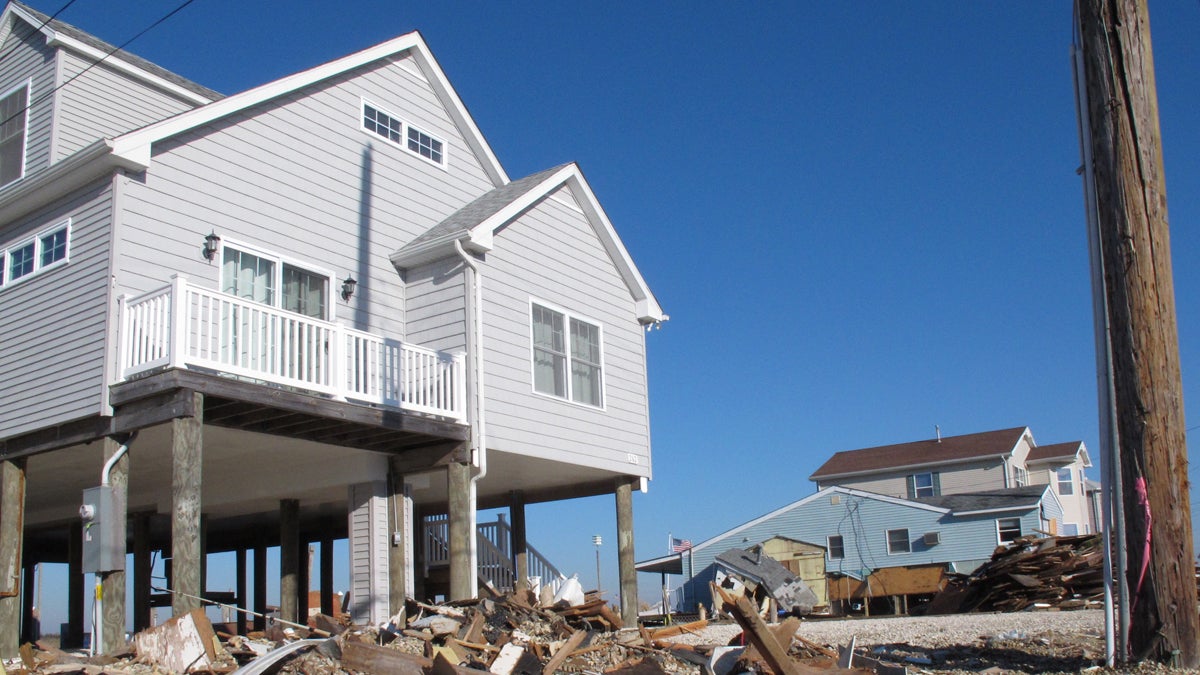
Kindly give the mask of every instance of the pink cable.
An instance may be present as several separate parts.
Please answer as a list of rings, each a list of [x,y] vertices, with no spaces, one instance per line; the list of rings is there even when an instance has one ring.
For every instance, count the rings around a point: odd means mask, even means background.
[[[1143,555],[1138,580],[1131,604],[1131,612],[1135,608],[1142,589],[1145,576],[1147,572],[1151,555],[1151,543],[1152,533],[1151,529],[1152,519],[1151,507],[1149,502],[1146,481],[1144,477],[1139,477],[1135,480],[1134,487],[1138,504],[1142,507],[1145,524],[1145,539]]]

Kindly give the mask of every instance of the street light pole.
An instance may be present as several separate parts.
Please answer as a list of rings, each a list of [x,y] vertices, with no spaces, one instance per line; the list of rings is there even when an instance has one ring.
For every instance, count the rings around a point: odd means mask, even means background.
[[[602,539],[601,535],[594,535],[592,538],[592,542],[596,548],[596,564],[597,592],[602,596],[600,556],[600,547],[602,543]]]

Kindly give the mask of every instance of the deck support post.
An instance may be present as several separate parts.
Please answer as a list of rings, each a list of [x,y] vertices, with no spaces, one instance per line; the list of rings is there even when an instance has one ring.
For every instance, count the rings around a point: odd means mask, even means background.
[[[618,564],[620,587],[621,618],[626,626],[636,626],[638,614],[637,582],[635,564],[632,492],[634,483],[638,482],[638,478],[625,476],[616,479],[615,493],[617,524]]]
[[[235,603],[237,607],[248,610],[247,579],[247,549],[243,546],[239,546],[235,552],[235,586],[236,598]],[[237,612],[235,619],[237,634],[244,636],[247,632],[247,615],[243,612]]]
[[[404,609],[406,596],[414,590],[414,557],[413,506],[411,497],[407,494],[398,456],[392,456],[389,461],[388,500],[388,523],[389,615],[394,617]]]
[[[266,546],[260,537],[259,542],[254,546],[253,555],[253,580],[254,610],[256,614],[253,618],[252,624],[255,631],[261,631],[265,629],[265,617],[267,609],[266,597],[267,593],[267,573]]]
[[[136,513],[132,518],[133,532],[133,627],[135,634],[151,626],[151,591],[152,553],[150,539],[150,513]]]
[[[476,570],[471,569],[471,560],[472,534],[470,525],[472,520],[471,513],[474,507],[470,497],[470,464],[452,462],[447,465],[448,481],[448,505],[450,600],[470,599],[473,594],[473,575],[477,574]]]
[[[5,544],[0,550],[0,658],[10,659],[18,657],[20,629],[21,603],[21,569],[24,527],[25,485],[25,459],[0,461],[0,541]]]
[[[177,616],[201,607],[202,573],[201,511],[203,394],[192,392],[194,417],[173,418],[171,422],[172,468],[171,589],[172,613]]]
[[[84,578],[82,557],[82,522],[76,518],[69,526],[68,545],[67,610],[67,629],[61,637],[60,646],[64,649],[75,649],[83,646],[84,621]]]
[[[282,499],[280,503],[280,592],[279,617],[290,622],[298,622],[298,601],[299,573],[299,501],[295,499]]]
[[[121,552],[121,569],[99,573],[103,603],[103,615],[102,644],[98,645],[97,653],[114,654],[125,648],[126,610],[126,576],[124,565],[126,542],[127,505],[129,460],[128,452],[122,452],[123,443],[111,437],[105,437],[103,444],[103,455],[106,462],[119,453],[121,457],[110,467],[108,484],[112,489],[112,516],[114,520],[114,537]]]
[[[323,535],[320,541],[320,562],[319,581],[320,599],[319,608],[321,613],[331,617],[335,616],[339,608],[334,608],[333,579],[334,575],[333,554],[333,539],[327,535]]]
[[[519,585],[523,583],[527,585],[529,577],[527,536],[524,492],[520,490],[511,491],[509,508],[511,521],[511,549],[513,557],[515,585]],[[553,580],[543,580],[544,583]]]

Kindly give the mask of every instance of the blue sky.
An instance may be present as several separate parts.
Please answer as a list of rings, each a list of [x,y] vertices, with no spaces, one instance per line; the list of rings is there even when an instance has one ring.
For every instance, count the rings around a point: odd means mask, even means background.
[[[726,3],[706,2],[528,3],[370,1],[341,3],[198,0],[128,49],[222,93],[234,93],[419,28],[509,174],[517,178],[569,160],[578,162],[671,321],[648,337],[655,475],[648,494],[635,497],[637,558],[663,554],[668,532],[698,541],[812,492],[808,477],[832,452],[934,436],[1029,425],[1040,444],[1081,439],[1098,454],[1092,318],[1072,81],[1068,58],[1072,30],[1071,3]],[[1200,421],[1189,385],[1200,378],[1200,271],[1190,262],[1200,246],[1200,128],[1197,124],[1200,4],[1164,3],[1151,6],[1188,420]],[[604,587],[616,588],[615,516],[612,498],[593,498],[529,507],[530,541],[563,569],[594,580],[593,534],[601,534]],[[59,17],[117,45],[176,6],[174,1],[80,0]],[[642,577],[643,595],[652,595],[657,579]]]

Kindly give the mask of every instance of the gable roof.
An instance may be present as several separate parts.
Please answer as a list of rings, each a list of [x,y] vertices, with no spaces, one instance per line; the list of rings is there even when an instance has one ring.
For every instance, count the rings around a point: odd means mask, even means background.
[[[1082,460],[1085,467],[1091,467],[1090,457],[1082,441],[1072,441],[1070,442],[1037,446],[1031,449],[1026,459],[1026,464],[1058,461],[1063,462],[1073,462],[1078,458]]]
[[[130,162],[149,167],[152,144],[218,120],[251,107],[277,98],[379,60],[405,53],[409,54],[420,68],[449,115],[462,132],[467,144],[479,159],[484,171],[495,186],[507,185],[509,180],[494,153],[448,80],[420,34],[415,31],[298,73],[276,80],[116,137],[113,152]]]
[[[810,476],[810,480],[816,480],[870,473],[886,470],[970,461],[992,457],[999,457],[1011,454],[1023,436],[1030,432],[1026,426],[1014,428],[853,450],[837,452]]]
[[[542,171],[498,187],[479,197],[392,254],[391,261],[400,270],[451,255],[455,241],[461,242],[464,248],[481,253],[491,250],[495,232],[513,219],[563,186],[569,189],[634,298],[639,321],[646,324],[664,321],[669,318],[662,310],[576,163],[568,163]]]
[[[122,50],[76,27],[48,16],[16,0],[10,0],[0,18],[0,25],[9,31],[13,18],[19,18],[44,34],[48,46],[65,48],[80,54],[94,62],[103,60],[106,65],[198,105],[205,104],[223,97],[220,93],[202,86],[131,53]]]
[[[1017,487],[985,491],[920,498],[915,501],[949,509],[952,515],[963,515],[1018,510],[1025,510],[1039,506],[1050,485],[1029,485]]]

